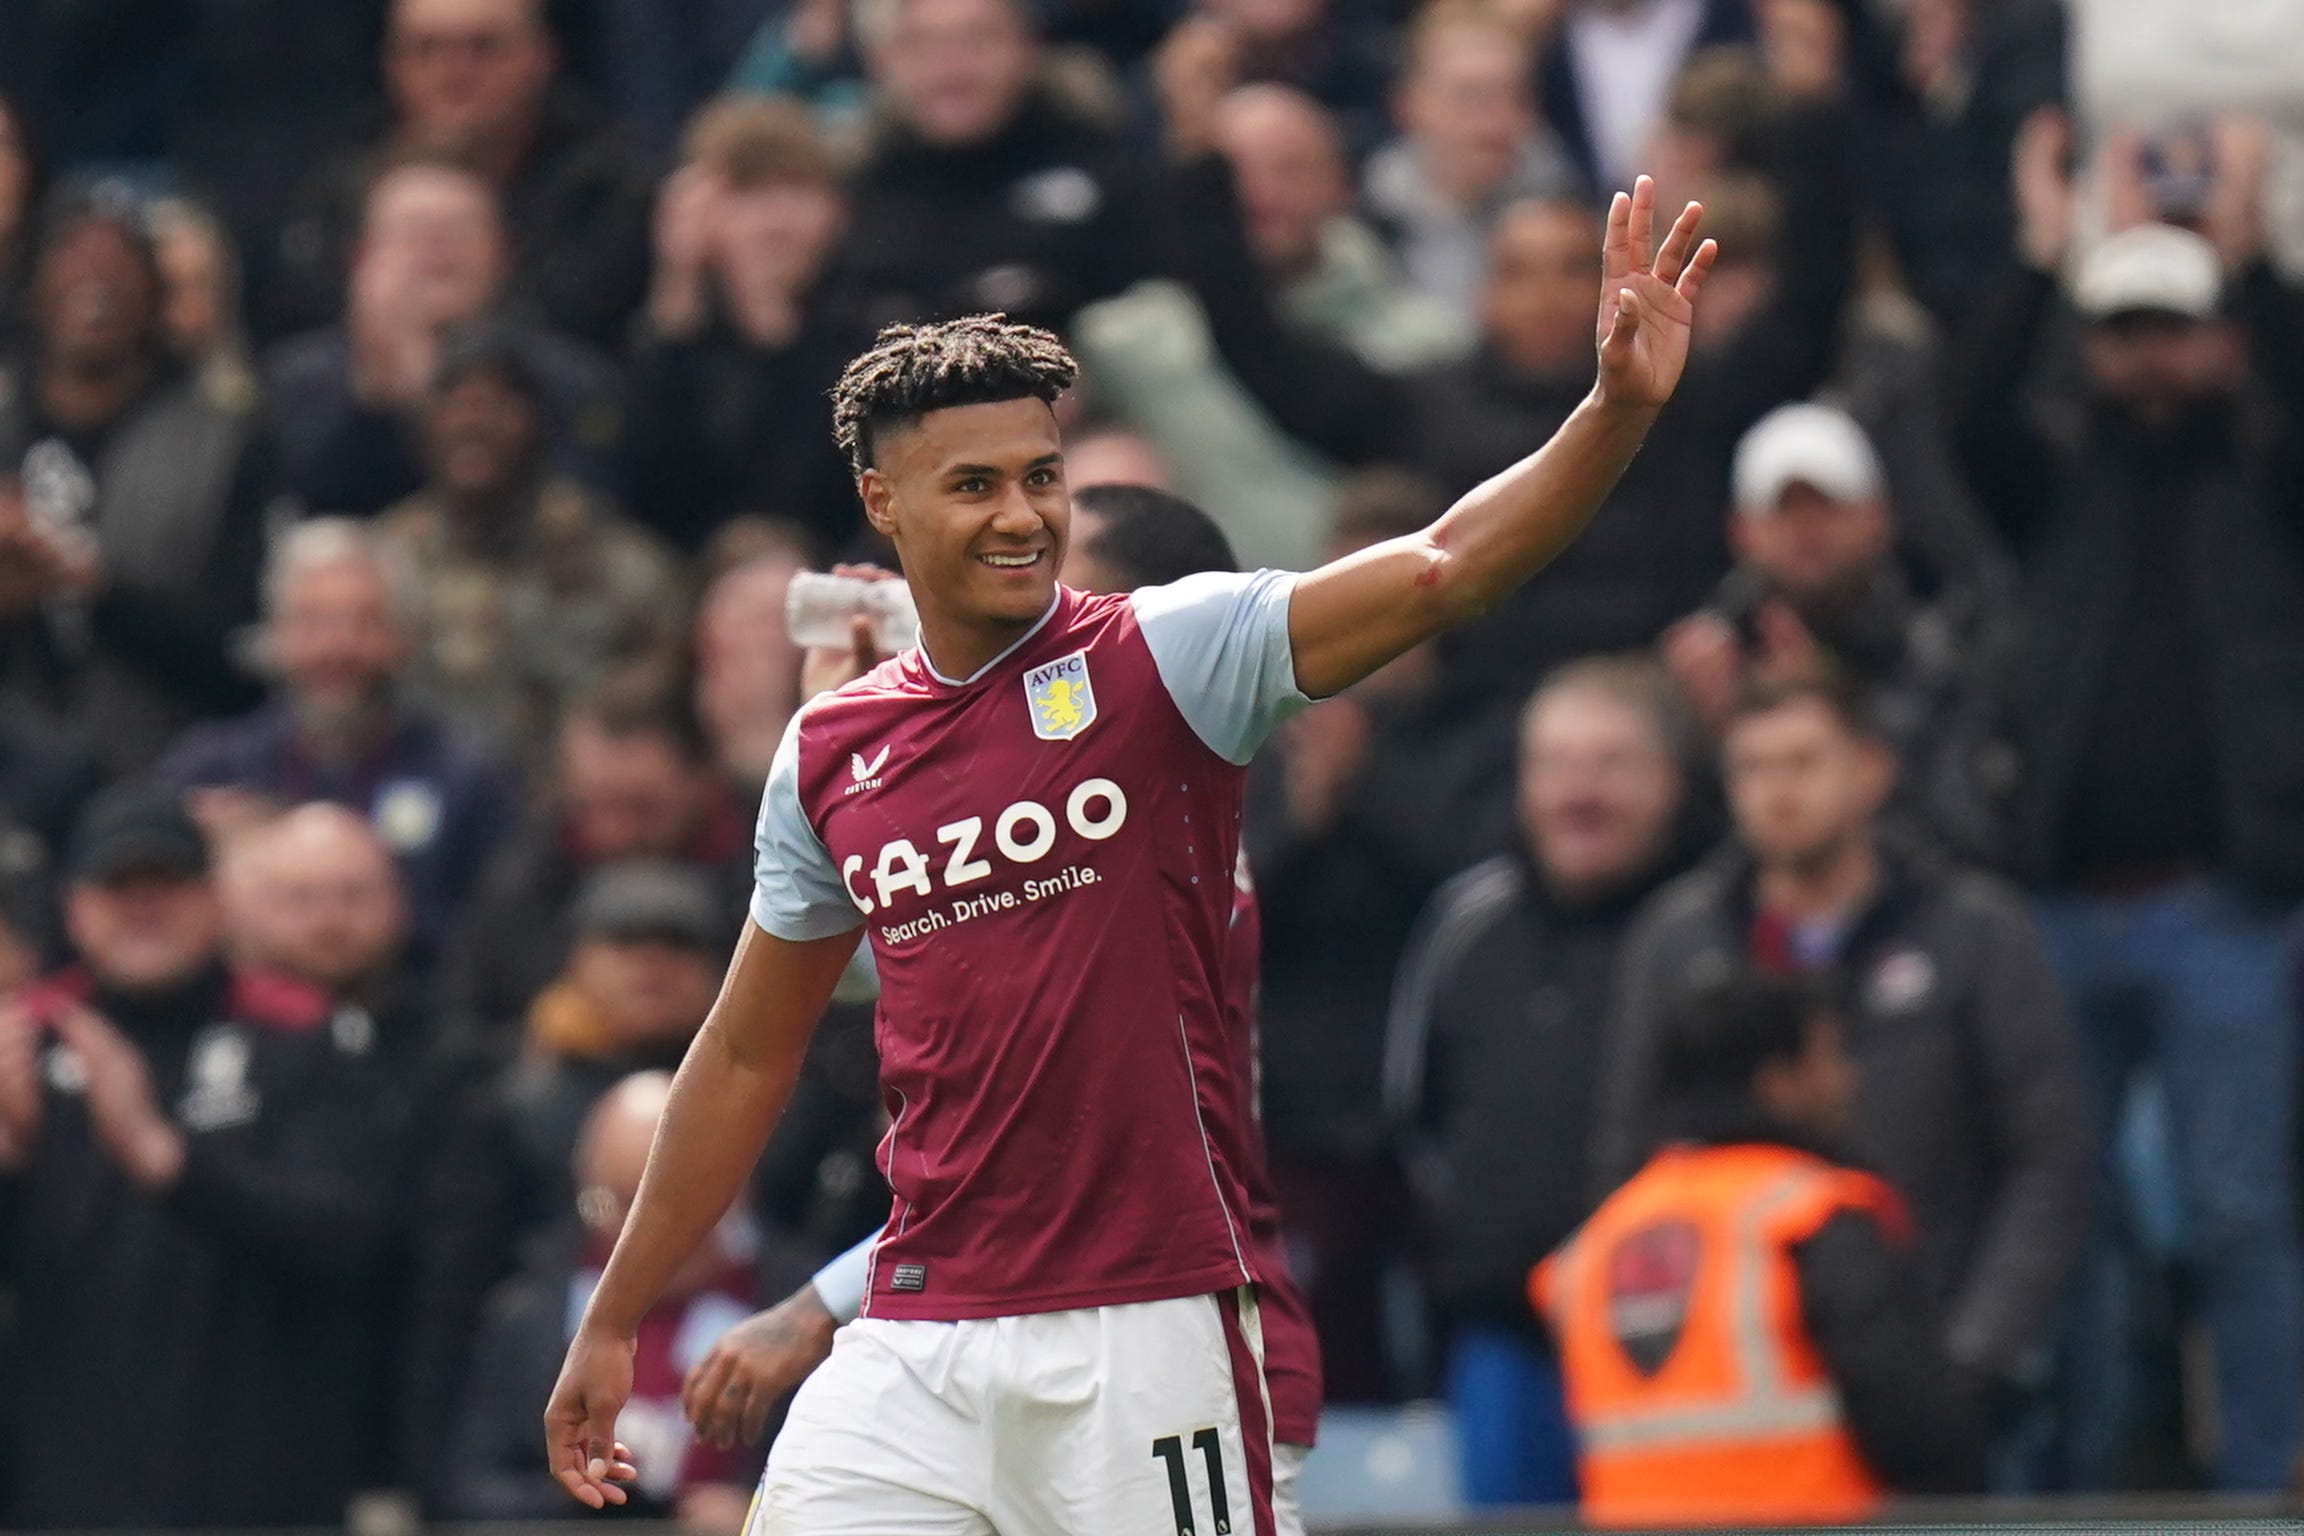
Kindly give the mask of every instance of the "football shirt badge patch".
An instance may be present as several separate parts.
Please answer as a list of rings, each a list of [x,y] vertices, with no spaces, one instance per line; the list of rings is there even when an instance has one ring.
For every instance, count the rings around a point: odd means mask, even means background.
[[[1083,733],[1097,719],[1097,705],[1084,651],[1077,651],[1027,671],[1023,679],[1035,734],[1043,740],[1068,741]]]

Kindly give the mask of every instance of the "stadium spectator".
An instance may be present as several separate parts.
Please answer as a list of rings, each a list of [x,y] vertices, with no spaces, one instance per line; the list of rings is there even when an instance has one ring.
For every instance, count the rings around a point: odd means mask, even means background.
[[[77,829],[69,864],[68,923],[78,963],[0,1008],[0,1253],[14,1298],[0,1398],[8,1435],[29,1459],[0,1496],[11,1527],[306,1525],[340,1522],[349,1495],[379,1474],[373,1420],[383,1359],[375,1271],[390,1235],[398,1131],[365,1037],[333,1026],[324,995],[286,977],[228,968],[219,956],[219,914],[202,836],[171,792],[126,784],[95,800]]]
[[[570,907],[588,874],[607,865],[634,859],[674,861],[703,872],[720,895],[724,942],[740,929],[750,878],[750,817],[721,777],[687,691],[643,668],[610,675],[569,706],[557,733],[554,796],[543,818],[518,832],[489,869],[445,976],[446,1001],[460,1030],[507,1056],[532,1003],[563,967],[571,942]]]
[[[1223,95],[1242,85],[1266,84],[1287,87],[1316,101],[1331,117],[1353,161],[1365,157],[1386,135],[1385,95],[1392,71],[1390,41],[1383,33],[1376,8],[1348,0],[1289,0],[1276,4],[1252,0],[1204,0],[1175,24],[1148,62],[1151,79],[1142,84],[1144,107],[1156,110],[1173,145],[1178,76],[1198,77],[1197,90]]]
[[[30,345],[0,373],[0,693],[25,717],[80,734],[112,775],[139,770],[192,718],[243,702],[248,686],[231,659],[231,634],[255,609],[270,458],[248,401],[219,400],[169,358],[160,324],[163,284],[140,210],[117,188],[103,187],[47,219],[34,266]]]
[[[697,870],[647,859],[605,863],[586,876],[564,921],[570,940],[565,962],[512,1027],[524,1037],[522,1059],[454,1096],[415,1192],[415,1252],[408,1339],[401,1388],[412,1474],[437,1508],[449,1490],[456,1463],[446,1459],[478,1322],[489,1290],[515,1271],[524,1248],[576,1205],[571,1163],[583,1120],[604,1092],[631,1072],[674,1069],[710,1005],[735,925],[711,879]]]
[[[214,831],[265,805],[284,807],[315,799],[343,805],[365,816],[392,855],[410,894],[420,946],[432,958],[444,949],[489,857],[516,811],[512,788],[499,764],[408,697],[405,681],[423,626],[414,574],[367,525],[331,517],[293,526],[273,545],[257,654],[272,683],[272,698],[244,717],[196,725],[175,743],[157,769],[162,778],[188,792],[193,808]]]
[[[1732,223],[1708,206],[1706,225],[1720,236],[1721,259],[1707,283],[1707,312],[1673,410],[1676,430],[1637,458],[1589,529],[1540,578],[1444,642],[1443,687],[1462,715],[1481,710],[1497,763],[1507,761],[1512,714],[1545,672],[1571,659],[1643,645],[1699,600],[1729,565],[1717,521],[1697,509],[1716,502],[1738,439],[1770,407],[1812,393],[1827,374],[1850,269],[1851,169],[1845,110],[1827,98],[1790,104],[1780,119],[1776,194]],[[1392,462],[1426,475],[1444,495],[1459,495],[1513,461],[1529,441],[1541,441],[1585,396],[1592,376],[1590,315],[1598,223],[1584,202],[1519,202],[1503,212],[1494,229],[1479,348],[1469,360],[1390,377],[1280,321],[1250,278],[1208,272],[1196,283],[1227,361],[1278,423],[1305,444],[1346,463]]]
[[[1903,282],[1939,324],[1954,329],[1989,295],[2012,251],[2013,228],[2005,175],[2017,130],[2029,112],[2064,97],[2066,7],[2051,0],[1924,0],[1889,18],[1874,14],[1856,38],[1851,79],[1874,159],[1866,188],[1867,200],[1879,211]],[[2126,33],[2126,21],[2098,29],[2106,37]]]
[[[521,768],[534,769],[562,704],[615,663],[675,646],[686,621],[688,594],[675,558],[661,542],[581,484],[551,470],[545,446],[550,391],[528,335],[492,327],[463,334],[448,345],[429,389],[420,421],[423,486],[382,513],[377,524],[384,545],[415,572],[425,623],[411,687],[443,719],[495,748]]]
[[[546,23],[544,0],[392,0],[381,62],[394,123],[380,141],[425,144],[466,158],[481,169],[500,197],[510,252],[511,294],[536,320],[598,345],[615,346],[645,287],[650,179],[643,159],[576,90],[559,79],[559,52]],[[338,159],[314,176],[282,230],[273,281],[273,333],[326,324],[345,310],[347,261],[367,221],[361,209],[376,155]]]
[[[1262,925],[1261,1088],[1264,1125],[1288,1236],[1317,1323],[1331,1401],[1379,1401],[1415,1386],[1381,1300],[1405,1254],[1405,1193],[1382,1100],[1386,1009],[1401,951],[1427,895],[1454,867],[1458,810],[1436,778],[1427,742],[1433,723],[1431,647],[1423,647],[1284,723],[1250,772],[1242,846],[1253,870]],[[1425,525],[1442,510],[1430,487],[1409,477],[1370,474],[1347,486],[1328,558],[1338,558]]]
[[[1401,134],[1370,157],[1364,178],[1365,203],[1396,249],[1409,284],[1449,307],[1466,329],[1477,326],[1487,275],[1490,231],[1498,212],[1514,202],[1565,197],[1575,190],[1576,174],[1550,132],[1534,115],[1532,53],[1526,33],[1489,0],[1449,0],[1424,7],[1407,26],[1404,69],[1392,99]]]
[[[1675,1000],[1657,1039],[1664,1143],[1532,1277],[1529,1294],[1557,1337],[1570,1412],[1580,1444],[1581,1515],[1594,1525],[1804,1524],[1867,1518],[1888,1493],[1975,1493],[1982,1485],[1986,1434],[1975,1380],[1945,1349],[1903,1199],[1846,1151],[1862,1092],[1839,1010],[1821,993],[1779,977],[1731,973]]]
[[[9,924],[36,962],[52,956],[57,936],[54,907],[61,862],[69,833],[85,804],[101,783],[95,760],[69,740],[10,719],[0,718],[0,906],[6,907]]]
[[[1666,1133],[1657,1075],[1673,1012],[1728,959],[1821,979],[1844,1025],[1858,1080],[1850,1149],[1909,1200],[1917,1236],[1916,1265],[1946,1319],[1944,1345],[1963,1367],[2010,1391],[2036,1370],[2087,1226],[2091,1194],[2088,1119],[2080,1065],[2046,942],[2014,893],[1990,878],[1950,867],[1878,828],[1896,763],[1845,683],[1797,676],[1756,683],[1739,698],[1723,740],[1723,774],[1737,833],[1730,845],[1646,905],[1625,940],[1607,1035],[1594,1157],[1602,1181],[1624,1179]]]
[[[1715,734],[1725,725],[1741,689],[1754,676],[1783,676],[1827,665],[1855,682],[1899,763],[1897,808],[1913,826],[1979,863],[2004,858],[2015,763],[1996,704],[2012,634],[2001,591],[1980,585],[1950,586],[1926,601],[1916,596],[1899,558],[1898,528],[1883,467],[1863,429],[1844,413],[1824,405],[1792,404],[1770,413],[1739,444],[1733,470],[1727,537],[1738,562],[1705,608],[1667,630],[1660,650],[1700,721]]]
[[[2020,868],[2046,888],[2045,919],[2092,1055],[2102,1128],[2116,1130],[2126,1083],[2148,1059],[2159,1064],[2190,1251],[2216,1363],[2220,1486],[2282,1487],[2297,1437],[2304,1312],[2293,1195],[2297,1025],[2282,988],[2283,922],[2304,884],[2304,700],[2289,665],[2304,649],[2303,457],[2304,305],[2263,260],[2261,142],[2228,136],[2208,205],[2214,239],[2150,222],[2122,230],[2081,257],[2074,294],[2083,323],[2079,396],[2027,409],[2074,226],[2062,121],[2044,113],[2027,123],[2015,159],[2020,266],[1975,318],[1953,408],[1958,448],[1984,507],[2016,551],[2028,619],[2012,682],[2026,761],[2015,842]],[[2118,1322],[2102,1289],[2090,1290],[2075,1392],[2077,1478],[2101,1487],[2117,1447]],[[2217,323],[2228,295],[2233,326]]]
[[[1664,119],[1674,83],[1690,57],[1702,48],[1751,41],[1755,31],[1746,0],[1568,0],[1553,8],[1558,19],[1539,60],[1538,95],[1543,110],[1588,185],[1605,192],[1629,187],[1658,124]]]
[[[242,312],[243,280],[232,238],[215,214],[199,202],[183,198],[167,198],[152,205],[149,222],[164,285],[162,320],[170,349],[211,395],[221,400],[252,404],[257,392]]]
[[[339,1008],[358,1010],[359,1018],[344,1013],[340,1027],[356,1031],[364,1018],[381,1054],[404,1063],[422,1055],[431,1044],[432,1021],[403,959],[412,905],[389,850],[365,818],[340,805],[312,801],[222,839],[218,875],[230,951],[243,962],[289,975],[326,992]]]
[[[1447,1393],[1456,1419],[1464,1496],[1471,1504],[1562,1504],[1575,1498],[1573,1455],[1551,1342],[1527,1311],[1527,1267],[1565,1240],[1589,1211],[1589,1151],[1602,1036],[1619,942],[1636,906],[1681,864],[1679,828],[1691,763],[1688,723],[1667,675],[1643,659],[1602,659],[1564,667],[1532,697],[1520,723],[1517,846],[1453,878],[1429,902],[1401,959],[1387,1037],[1386,1090],[1415,1195],[1430,1297],[1444,1331]]]
[[[367,186],[360,208],[359,241],[349,253],[350,293],[339,319],[275,345],[265,360],[265,389],[281,433],[283,486],[310,512],[369,514],[417,489],[422,475],[407,423],[433,389],[448,338],[491,317],[498,307],[514,261],[494,191],[468,160],[421,149],[389,161]],[[606,485],[616,429],[615,374],[607,359],[589,347],[553,332],[540,332],[527,343],[549,398],[546,440],[556,466]]]
[[[699,548],[717,525],[738,513],[776,516],[806,527],[828,555],[842,552],[862,528],[849,468],[825,428],[821,403],[848,358],[870,343],[870,332],[853,297],[827,292],[819,278],[844,220],[844,202],[833,161],[802,109],[791,102],[732,97],[705,107],[688,130],[684,163],[665,186],[655,222],[655,275],[633,349],[623,478],[634,515],[682,547]]]
[[[1148,283],[1082,312],[1075,326],[1100,405],[1154,440],[1186,495],[1213,515],[1250,564],[1300,569],[1315,562],[1329,535],[1339,471],[1286,438],[1223,365],[1196,297],[1179,283]],[[1257,272],[1290,318],[1391,372],[1461,355],[1469,338],[1437,304],[1406,289],[1374,233],[1352,213],[1350,168],[1333,121],[1315,100],[1286,86],[1254,85],[1236,88],[1215,104],[1208,134],[1231,171]]]
[[[1082,303],[1110,295],[1157,269],[1163,231],[1152,180],[1118,138],[1090,121],[1041,81],[1042,51],[1023,0],[906,0],[863,11],[862,52],[886,118],[851,183],[850,216],[833,271],[873,301],[875,319],[915,320],[988,310],[1061,326]]]
[[[669,159],[675,152],[691,113],[719,88],[771,11],[785,11],[768,0],[606,0],[597,7],[603,84],[624,130],[655,160]]]
[[[785,599],[792,576],[806,568],[805,552],[794,541],[751,557],[713,581],[700,602],[695,632],[697,711],[712,739],[717,764],[729,780],[749,792],[763,783],[790,716],[799,705],[802,651],[790,638]]]
[[[564,1494],[533,1471],[536,1405],[548,1397],[581,1302],[588,1293],[634,1198],[671,1082],[668,1072],[654,1071],[628,1076],[604,1093],[586,1116],[574,1159],[573,1231],[555,1231],[547,1248],[489,1297],[451,1444],[445,1512],[452,1519],[475,1521],[550,1520],[564,1516]],[[697,1440],[680,1411],[680,1387],[689,1361],[757,1305],[751,1224],[739,1207],[677,1272],[663,1298],[642,1323],[635,1350],[633,1395],[619,1419],[618,1431],[642,1469],[632,1513],[676,1517],[689,1536],[733,1536],[742,1527],[759,1470],[759,1451],[723,1450]]]
[[[0,90],[0,353],[14,352],[22,325],[32,259],[36,244],[35,216],[44,196],[44,168],[34,150],[32,128],[17,102]]]

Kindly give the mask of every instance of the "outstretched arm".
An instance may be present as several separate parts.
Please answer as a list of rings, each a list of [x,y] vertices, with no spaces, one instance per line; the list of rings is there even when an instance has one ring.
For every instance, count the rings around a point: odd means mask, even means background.
[[[801,942],[778,938],[748,921],[718,998],[677,1073],[635,1202],[582,1320],[545,1416],[551,1472],[573,1496],[593,1507],[623,1502],[613,1438],[616,1417],[630,1393],[634,1341],[641,1321],[682,1263],[738,1197],[792,1088],[811,1032],[857,942],[859,929]]]
[[[1696,242],[1700,208],[1690,203],[1658,249],[1653,239],[1655,185],[1643,176],[1632,194],[1618,194],[1609,212],[1598,335],[1600,367],[1595,389],[1542,449],[1472,490],[1423,532],[1377,545],[1307,574],[1295,586],[1288,619],[1296,685],[1315,699],[1341,691],[1428,638],[1482,613],[1550,561],[1579,533],[1626,467],[1678,381],[1687,358],[1694,302],[1717,251],[1713,241]]]

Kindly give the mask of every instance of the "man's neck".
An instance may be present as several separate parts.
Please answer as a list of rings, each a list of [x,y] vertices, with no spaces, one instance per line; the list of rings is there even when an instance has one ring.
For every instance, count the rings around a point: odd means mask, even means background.
[[[1814,862],[1760,868],[1757,887],[1758,905],[1791,921],[1842,918],[1852,915],[1876,892],[1883,872],[1877,848],[1868,834],[1851,838],[1840,848]]]
[[[920,620],[920,647],[932,672],[943,680],[964,683],[1020,641],[1046,619],[1046,612],[1025,624],[953,621],[923,611]],[[1058,598],[1052,595],[1050,612]]]
[[[490,557],[506,556],[519,543],[528,526],[542,484],[539,477],[527,477],[505,486],[470,492],[443,489],[437,493],[447,513],[452,542],[469,552]]]
[[[478,135],[469,147],[474,161],[486,176],[499,187],[508,185],[518,174],[533,148],[541,130],[543,110],[540,102],[492,131]]]
[[[40,410],[49,420],[66,429],[101,428],[119,417],[149,386],[156,372],[155,364],[139,355],[111,365],[79,367],[63,362],[52,362],[41,370],[36,386]]]

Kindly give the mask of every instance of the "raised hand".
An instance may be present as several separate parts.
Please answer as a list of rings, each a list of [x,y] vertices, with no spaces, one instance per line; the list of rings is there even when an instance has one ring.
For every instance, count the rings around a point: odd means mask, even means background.
[[[1643,174],[1630,194],[1619,192],[1610,206],[1604,250],[1604,279],[1597,328],[1600,398],[1609,405],[1654,409],[1669,399],[1684,369],[1690,345],[1695,301],[1719,250],[1713,239],[1696,243],[1702,208],[1692,201],[1684,208],[1659,249],[1654,240],[1655,184]]]
[[[2075,198],[2068,167],[2072,135],[2068,118],[2060,107],[2042,106],[2026,117],[2017,134],[2012,152],[2011,183],[2017,218],[2017,242],[2023,262],[2039,271],[2053,271],[2062,265],[2074,234]]]

